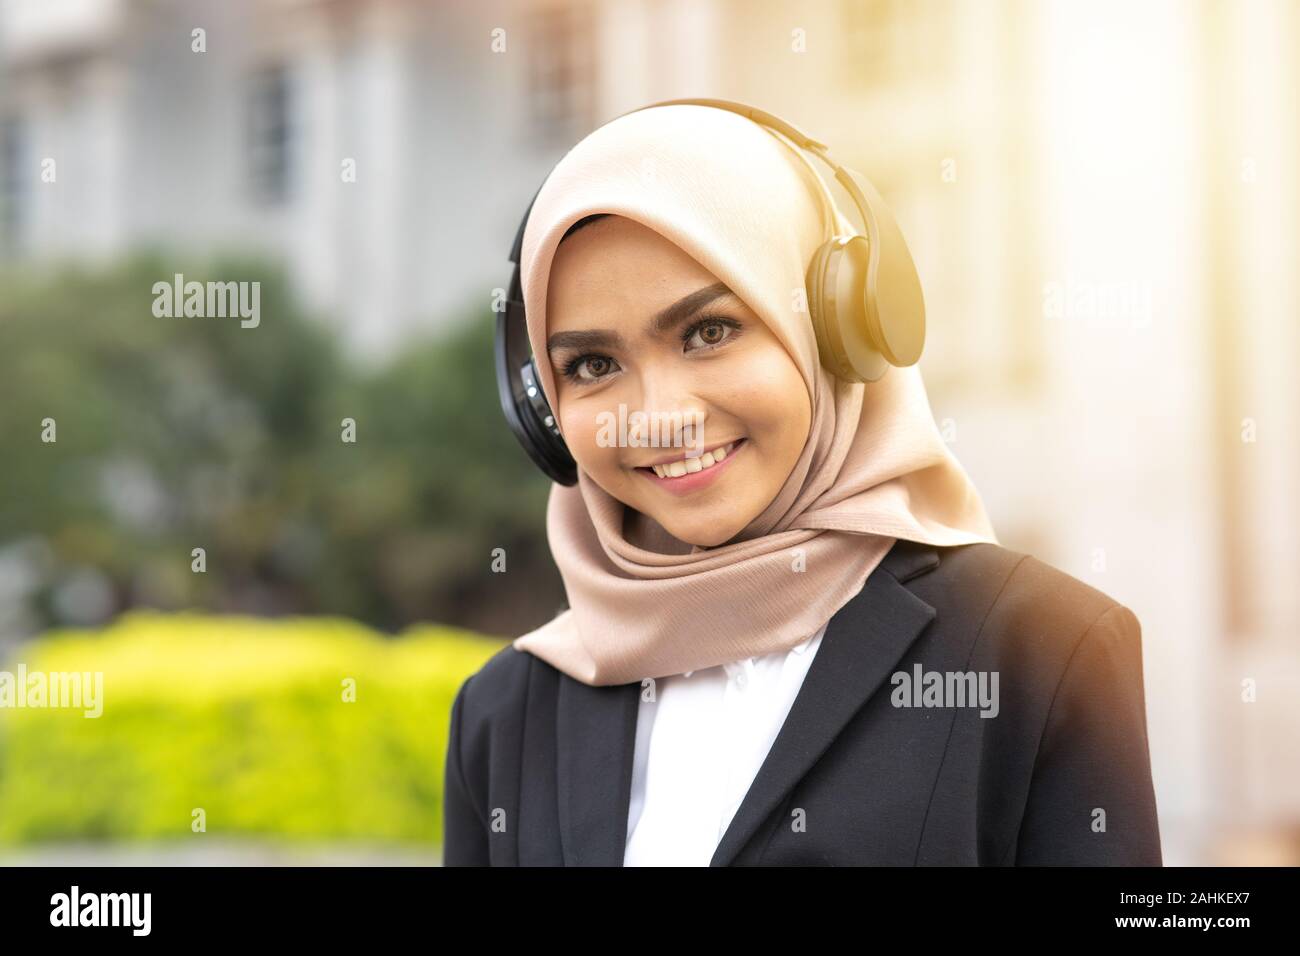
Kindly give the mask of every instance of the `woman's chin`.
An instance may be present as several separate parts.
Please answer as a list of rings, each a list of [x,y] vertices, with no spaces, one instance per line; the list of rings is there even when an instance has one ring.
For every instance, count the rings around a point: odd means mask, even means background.
[[[703,547],[715,547],[728,541],[739,532],[740,526],[733,527],[731,522],[721,525],[716,522],[702,523],[686,523],[666,521],[662,518],[656,518],[676,539],[690,544]]]

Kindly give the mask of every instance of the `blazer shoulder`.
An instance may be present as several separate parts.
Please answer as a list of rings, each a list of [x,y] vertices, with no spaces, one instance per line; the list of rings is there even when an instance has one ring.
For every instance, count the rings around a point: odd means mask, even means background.
[[[463,681],[456,695],[462,726],[466,731],[466,736],[472,739],[478,736],[472,730],[510,714],[523,704],[533,655],[516,649],[512,644],[507,644],[489,658],[480,668]]]
[[[947,588],[992,592],[989,610],[996,610],[1010,619],[1049,617],[1056,623],[1055,630],[1082,633],[1106,613],[1120,609],[1129,614],[1133,614],[1113,597],[1102,590],[1030,554],[989,543],[982,543],[940,549],[940,563],[936,571]]]
[[[938,609],[939,617],[970,621],[967,640],[973,639],[976,658],[990,668],[1006,670],[1008,677],[1028,681],[1044,689],[1056,687],[1077,652],[1085,645],[1130,662],[1141,660],[1141,625],[1135,613],[1104,591],[1029,554],[991,544],[975,544],[942,549],[940,565],[931,573],[917,580],[919,594]]]

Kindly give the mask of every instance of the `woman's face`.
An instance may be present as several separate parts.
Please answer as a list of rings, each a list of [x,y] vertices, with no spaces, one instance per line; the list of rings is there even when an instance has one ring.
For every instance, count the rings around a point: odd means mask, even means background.
[[[609,216],[580,229],[561,243],[552,264],[547,301],[549,358],[557,383],[557,413],[567,446],[579,467],[609,494],[655,520],[678,539],[694,545],[717,546],[734,537],[774,499],[799,458],[810,430],[811,408],[806,385],[789,354],[759,316],[684,251],[653,230],[625,217]],[[676,461],[662,477],[649,466]],[[725,458],[711,454],[722,446]]]

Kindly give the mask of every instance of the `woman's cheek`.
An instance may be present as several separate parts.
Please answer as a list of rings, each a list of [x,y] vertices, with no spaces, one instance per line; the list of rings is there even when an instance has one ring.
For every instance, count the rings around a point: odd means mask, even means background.
[[[609,449],[601,448],[598,443],[598,428],[595,414],[575,407],[571,402],[569,408],[560,415],[561,430],[566,445],[579,464],[590,473],[601,466],[601,456],[609,453]]]
[[[576,463],[607,491],[613,494],[611,482],[618,482],[622,476],[621,457],[624,453],[616,443],[618,439],[617,432],[604,424],[608,421],[618,422],[616,413],[605,407],[605,402],[578,402],[571,404],[560,416],[561,427],[565,442]]]
[[[728,391],[728,404],[737,411],[737,416],[754,430],[765,430],[788,424],[793,414],[799,411],[801,398],[805,394],[806,386],[796,367],[782,349],[778,354],[751,356],[745,365],[744,374],[736,377],[737,387]],[[806,397],[801,401],[806,405]]]

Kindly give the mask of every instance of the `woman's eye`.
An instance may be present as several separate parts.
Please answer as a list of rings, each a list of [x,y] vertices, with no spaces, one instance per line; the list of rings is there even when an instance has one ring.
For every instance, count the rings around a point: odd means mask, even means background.
[[[706,350],[721,345],[734,338],[742,329],[744,323],[728,317],[713,317],[700,320],[685,330],[681,337],[686,351]],[[612,357],[589,353],[574,357],[563,365],[562,373],[568,380],[581,384],[594,384],[622,369]]]
[[[610,374],[617,366],[613,359],[607,356],[591,355],[577,357],[570,362],[565,369],[565,375],[574,380],[584,382],[593,382]]]
[[[684,337],[687,345],[696,348],[707,348],[719,345],[734,335],[735,330],[739,328],[739,323],[731,319],[714,318],[703,320],[690,328]]]

